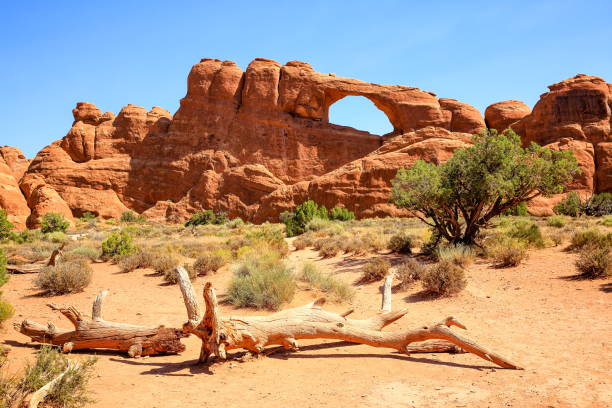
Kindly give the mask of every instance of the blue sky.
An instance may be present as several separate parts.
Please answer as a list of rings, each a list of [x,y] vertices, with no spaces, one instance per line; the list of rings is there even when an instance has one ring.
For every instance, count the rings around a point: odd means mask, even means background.
[[[231,1],[126,1],[97,2],[47,1],[4,2],[0,49],[0,111],[4,116],[0,144],[17,145],[30,157],[47,144],[64,136],[72,122],[71,110],[77,101],[93,102],[102,110],[117,112],[128,102],[149,108],[158,105],[174,112],[186,90],[186,78],[191,66],[203,57],[234,60],[244,69],[254,57],[268,57],[283,63],[290,60],[308,61],[317,70],[377,83],[413,86],[472,104],[482,111],[491,103],[508,99],[520,99],[532,106],[548,85],[579,73],[598,75],[612,82],[612,1],[384,1]],[[367,101],[352,103],[347,98],[332,107],[331,116],[333,122],[379,133],[389,130],[387,118]]]

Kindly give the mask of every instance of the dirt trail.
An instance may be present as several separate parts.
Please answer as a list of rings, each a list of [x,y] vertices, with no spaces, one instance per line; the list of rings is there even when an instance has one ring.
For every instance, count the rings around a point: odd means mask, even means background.
[[[181,355],[131,359],[115,353],[100,352],[96,375],[92,382],[97,407],[159,408],[216,406],[235,407],[378,407],[612,407],[612,360],[609,281],[576,281],[563,279],[574,273],[574,255],[551,248],[532,252],[526,264],[510,269],[494,269],[480,260],[469,268],[467,289],[457,297],[434,300],[422,298],[418,283],[407,291],[394,294],[393,308],[408,307],[411,312],[388,329],[405,329],[435,322],[449,315],[454,315],[467,326],[471,338],[526,367],[524,371],[502,370],[472,355],[453,355],[439,354],[406,356],[387,350],[330,341],[303,341],[299,353],[279,354],[243,363],[231,362],[208,369],[194,364],[198,356],[199,344],[196,338],[186,339],[187,351]],[[50,298],[37,297],[31,283],[32,276],[15,275],[4,289],[6,297],[18,309],[14,321],[29,318],[40,322],[53,321],[58,327],[70,327],[66,319],[44,306],[48,302],[73,304],[87,313],[99,289],[110,289],[104,312],[105,319],[140,324],[162,324],[179,327],[186,318],[179,287],[163,285],[161,278],[142,270],[126,274],[119,273],[117,267],[106,264],[94,264],[94,280],[84,293]],[[290,262],[296,265],[307,259],[316,261],[322,268],[349,282],[357,279],[363,259],[343,258],[320,260],[315,251],[305,250],[290,254]],[[18,370],[23,358],[31,358],[36,349],[25,337],[11,330],[4,330],[0,335],[11,350],[11,370]],[[378,284],[357,287],[357,295],[353,305],[355,318],[371,315],[381,306]],[[222,297],[232,272],[225,268],[210,278]],[[301,291],[294,300],[292,306],[304,304],[319,294],[314,291]],[[221,311],[226,314],[258,314],[254,311],[236,310],[224,304]],[[344,311],[348,305],[329,304],[331,310]],[[197,279],[196,290],[200,291],[205,279]],[[80,352],[72,355],[77,358],[90,353]]]

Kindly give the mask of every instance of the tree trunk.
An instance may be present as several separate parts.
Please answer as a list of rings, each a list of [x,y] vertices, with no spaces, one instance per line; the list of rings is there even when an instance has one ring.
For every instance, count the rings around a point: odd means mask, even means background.
[[[46,326],[27,320],[14,324],[15,330],[31,338],[32,341],[60,346],[65,353],[75,350],[84,349],[109,349],[125,351],[132,357],[165,353],[178,353],[185,350],[185,346],[179,340],[187,336],[182,330],[163,327],[146,327],[106,321],[102,319],[102,303],[108,292],[101,291],[94,302],[92,310],[92,319],[87,319],[77,310],[73,307],[61,307],[51,304],[47,305],[52,309],[60,312],[71,321],[75,328],[74,330],[58,329],[51,322]]]
[[[520,369],[517,365],[469,340],[454,333],[449,329],[453,326],[466,329],[452,316],[435,325],[407,331],[386,332],[380,331],[386,326],[401,318],[407,313],[406,309],[400,311],[381,313],[365,320],[346,319],[347,313],[340,315],[328,312],[321,309],[326,299],[320,299],[304,306],[285,310],[266,316],[230,317],[220,317],[218,313],[215,293],[210,282],[205,285],[203,294],[207,308],[204,317],[197,303],[191,282],[185,269],[178,266],[179,285],[184,298],[189,320],[183,327],[184,332],[196,334],[203,342],[200,361],[205,362],[212,353],[219,359],[226,359],[226,350],[245,349],[260,354],[267,345],[280,345],[289,350],[298,350],[297,339],[335,339],[377,347],[394,349],[402,353],[430,351],[432,347],[413,343],[434,339],[445,341],[452,344],[438,343],[436,351],[446,346],[445,351],[456,351],[457,347],[505,368]]]
[[[62,251],[66,244],[64,243],[58,248],[53,251],[48,261],[44,262],[40,262],[28,264],[18,265],[6,265],[7,270],[11,273],[20,274],[38,273],[43,267],[48,266],[55,266],[60,260],[62,255]]]

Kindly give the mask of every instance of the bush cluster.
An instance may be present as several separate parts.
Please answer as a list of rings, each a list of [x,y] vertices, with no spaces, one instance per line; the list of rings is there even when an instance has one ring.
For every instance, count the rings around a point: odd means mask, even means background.
[[[120,218],[121,223],[122,222],[131,223],[137,223],[144,222],[146,221],[145,217],[132,211],[127,211],[123,212]]]
[[[209,253],[205,253],[197,257],[192,267],[196,275],[201,275],[203,276],[215,272],[229,262],[232,258],[232,254],[230,250],[226,249],[219,249]]]
[[[585,215],[597,217],[611,215],[612,213],[612,193],[604,193],[596,194],[583,201],[576,192],[570,192],[565,199],[558,203],[553,209],[558,214],[576,217],[583,214]]]
[[[128,255],[132,253],[136,250],[135,246],[133,244],[133,239],[131,235],[124,231],[119,232],[115,232],[109,235],[107,239],[102,242],[102,256],[107,258],[111,258]]]
[[[457,245],[451,245],[438,247],[435,251],[435,255],[438,261],[444,262],[446,261],[451,262],[463,268],[467,267],[473,262],[476,255],[474,251],[471,247],[459,244]]]
[[[421,279],[427,271],[427,267],[414,259],[410,258],[401,264],[396,268],[395,275],[399,282],[399,289],[405,289],[409,286],[414,282]]]
[[[386,260],[382,258],[376,258],[367,262],[362,268],[362,275],[359,283],[369,283],[381,280],[385,278],[389,271],[391,267],[390,263]]]
[[[216,213],[212,210],[205,210],[192,215],[191,217],[185,224],[186,227],[192,226],[207,225],[212,224],[217,225],[221,225],[226,223],[229,221],[226,213],[222,212],[218,212]]]
[[[290,237],[302,234],[306,231],[308,224],[316,218],[323,220],[347,221],[355,219],[354,213],[343,207],[335,206],[330,213],[325,206],[318,204],[311,200],[309,200],[296,207],[295,211],[282,213],[280,217],[281,222],[285,224],[287,237]]]
[[[49,212],[43,216],[40,220],[40,228],[41,232],[45,234],[49,233],[58,232],[66,232],[70,224],[64,217],[62,214],[54,212]]]
[[[55,266],[49,266],[42,269],[33,282],[35,286],[50,295],[59,295],[63,294],[81,292],[88,286],[91,281],[93,270],[86,260],[80,260],[80,261],[61,263]]]
[[[6,211],[4,209],[0,209],[0,241],[8,239],[12,237],[12,230],[14,229],[14,225],[8,220],[8,216]]]
[[[421,278],[424,290],[429,293],[439,296],[447,296],[455,294],[464,289],[467,283],[464,270],[459,266],[452,262],[448,261],[442,261],[428,268]]]
[[[403,233],[399,233],[401,234],[396,234],[391,237],[388,243],[388,249],[393,252],[403,254],[411,254],[414,246],[413,239],[414,237],[410,235]]]

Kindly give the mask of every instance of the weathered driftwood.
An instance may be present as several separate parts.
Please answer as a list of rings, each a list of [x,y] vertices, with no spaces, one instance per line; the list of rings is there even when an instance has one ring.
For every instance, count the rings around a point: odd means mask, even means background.
[[[47,304],[51,309],[59,311],[73,323],[75,330],[58,329],[51,322],[46,326],[27,320],[14,324],[15,330],[31,338],[32,341],[60,346],[65,353],[75,350],[84,349],[109,349],[125,351],[132,357],[165,353],[178,353],[184,351],[185,347],[179,340],[187,336],[182,330],[163,327],[149,327],[110,322],[102,320],[102,303],[108,292],[101,291],[94,302],[92,309],[92,319],[87,319],[73,307],[62,307],[51,304]]]
[[[355,320],[346,318],[350,311],[341,315],[328,312],[321,309],[324,299],[320,299],[304,306],[285,310],[266,316],[222,317],[218,315],[216,296],[211,284],[207,283],[204,288],[204,297],[207,308],[203,315],[186,270],[177,267],[180,288],[183,295],[188,316],[188,322],[184,324],[183,331],[197,335],[202,341],[202,349],[200,355],[200,362],[206,362],[209,356],[214,355],[219,359],[226,359],[226,350],[245,349],[255,353],[261,353],[267,345],[280,345],[289,350],[298,350],[297,339],[335,339],[377,347],[394,349],[403,353],[435,351],[457,351],[457,347],[505,368],[520,369],[517,365],[473,342],[454,333],[449,329],[453,326],[466,328],[452,316],[435,325],[414,330],[389,332],[384,332],[380,330],[404,316],[408,310],[381,313],[365,320]],[[434,345],[414,344],[432,339],[445,341],[451,343],[454,350],[446,343],[438,343]]]
[[[19,265],[6,265],[7,270],[11,273],[20,274],[38,273],[43,267],[50,266],[55,266],[60,259],[62,255],[62,251],[66,244],[64,243],[58,248],[53,251],[49,259],[50,260],[45,261],[27,264]]]

